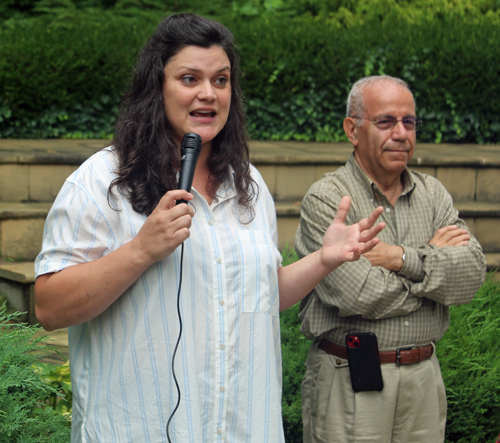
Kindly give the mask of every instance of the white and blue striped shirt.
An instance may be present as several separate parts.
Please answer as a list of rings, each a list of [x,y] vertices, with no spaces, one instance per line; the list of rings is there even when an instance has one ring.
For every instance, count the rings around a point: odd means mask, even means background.
[[[277,268],[282,264],[277,245],[277,230],[274,203],[260,174],[252,167],[252,175],[260,189],[255,218],[248,224],[242,224],[246,215],[238,216],[237,195],[231,182],[222,186],[211,205],[193,189],[195,210],[190,237],[185,243],[181,298],[183,333],[175,364],[175,370],[181,390],[181,403],[170,426],[171,440],[178,443],[219,442],[272,443],[284,441],[281,413],[281,362]],[[93,320],[70,328],[69,337],[73,406],[72,442],[136,442],[167,442],[166,425],[178,398],[170,365],[179,330],[176,303],[180,266],[180,246],[172,255],[148,268],[137,281],[104,312]],[[122,246],[138,233],[146,217],[135,212],[122,194],[116,190],[108,205],[107,188],[115,176],[117,157],[109,147],[94,155],[66,180],[47,218],[42,250],[35,263],[37,275],[59,271],[69,266],[97,259]]]

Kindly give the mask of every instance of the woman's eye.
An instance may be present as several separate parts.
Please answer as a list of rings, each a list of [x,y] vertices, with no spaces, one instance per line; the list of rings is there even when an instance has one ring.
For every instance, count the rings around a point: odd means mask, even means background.
[[[191,84],[195,82],[195,77],[193,76],[184,76],[183,75],[182,80],[184,83]]]
[[[220,77],[216,79],[216,83],[221,86],[225,86],[228,82],[228,79],[225,77]]]

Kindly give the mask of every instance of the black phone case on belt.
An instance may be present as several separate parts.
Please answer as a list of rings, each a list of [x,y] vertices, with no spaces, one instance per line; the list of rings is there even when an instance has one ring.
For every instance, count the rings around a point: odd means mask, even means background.
[[[352,387],[355,392],[366,391],[379,391],[383,389],[383,381],[381,371],[377,339],[374,333],[367,332],[365,333],[352,333],[346,335],[346,344],[351,381]]]

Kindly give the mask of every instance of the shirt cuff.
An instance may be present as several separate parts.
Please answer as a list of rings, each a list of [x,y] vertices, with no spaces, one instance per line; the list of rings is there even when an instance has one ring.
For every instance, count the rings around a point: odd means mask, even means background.
[[[402,269],[397,273],[404,277],[417,282],[423,281],[424,277],[423,265],[423,261],[418,254],[417,251],[413,248],[401,245],[404,251],[405,257]]]

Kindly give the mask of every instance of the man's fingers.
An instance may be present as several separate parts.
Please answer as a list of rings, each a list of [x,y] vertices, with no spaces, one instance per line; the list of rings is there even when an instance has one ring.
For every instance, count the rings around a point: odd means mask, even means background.
[[[454,246],[463,245],[461,242],[465,241],[470,239],[470,235],[466,229],[460,229],[455,225],[451,225],[440,229],[436,231],[435,235],[433,237],[429,242],[429,244],[433,244],[439,247],[450,246]]]

